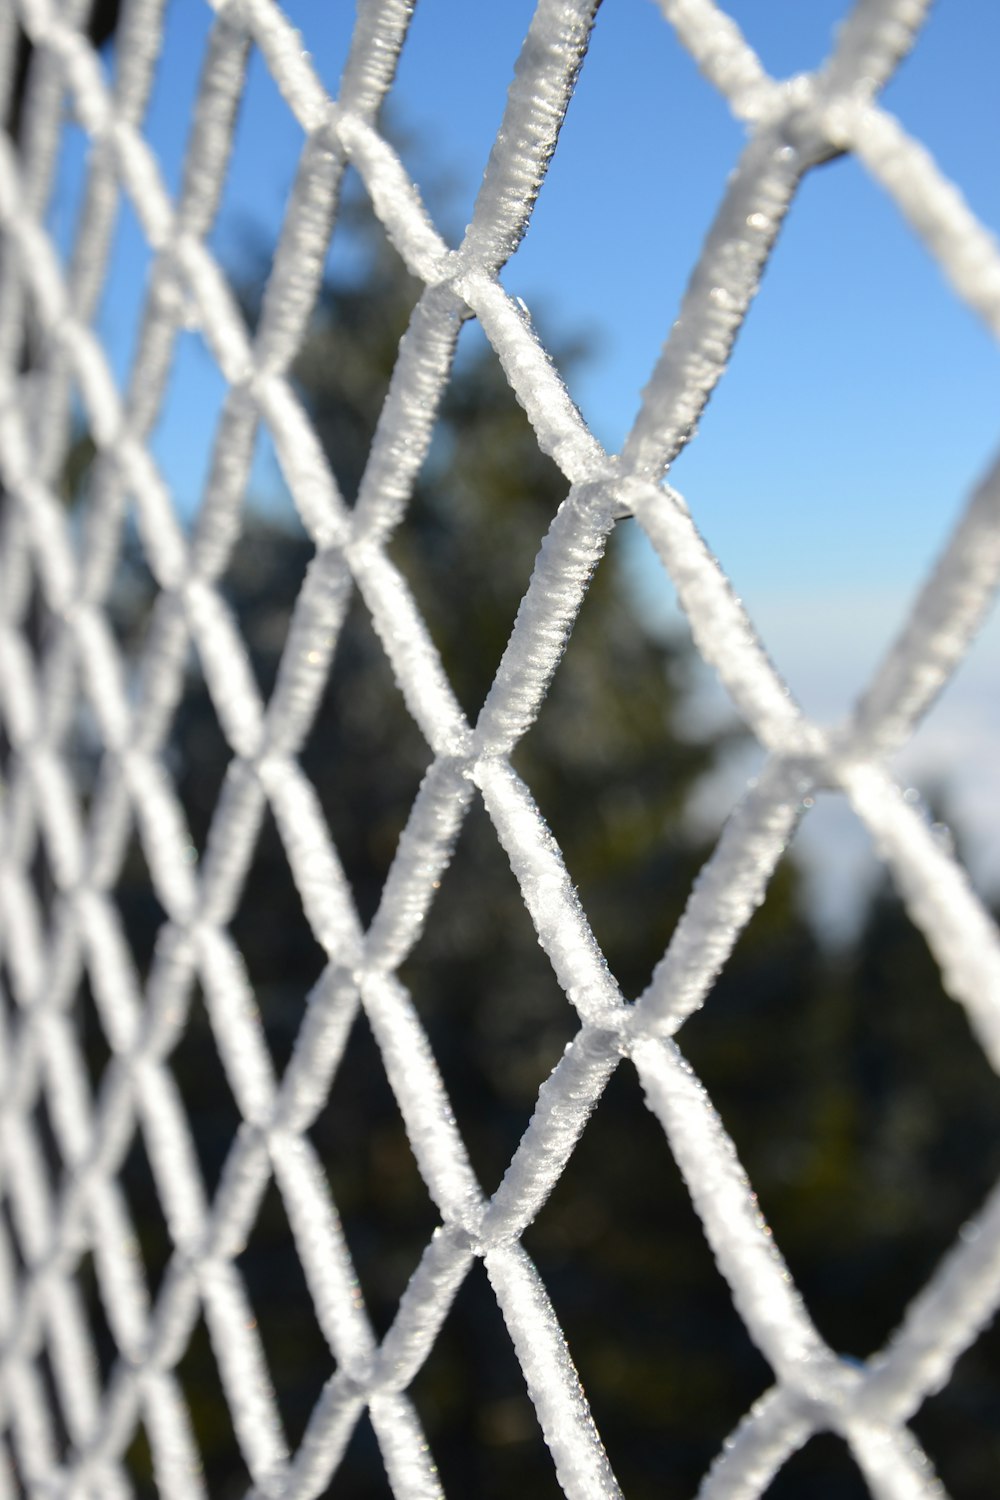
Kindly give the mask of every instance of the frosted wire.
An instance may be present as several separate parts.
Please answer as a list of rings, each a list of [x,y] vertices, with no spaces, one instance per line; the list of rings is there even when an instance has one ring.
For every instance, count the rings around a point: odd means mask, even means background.
[[[772,80],[734,22],[709,0],[659,0],[664,17],[749,133],[621,454],[605,453],[570,400],[526,313],[497,279],[524,234],[588,45],[596,0],[538,0],[466,237],[450,249],[377,122],[411,18],[407,0],[362,0],[338,97],[330,99],[295,32],[274,0],[221,0],[209,39],[178,196],[172,199],[142,127],[165,25],[161,0],[132,0],[119,25],[113,83],[87,39],[81,0],[19,0],[0,15],[0,94],[10,97],[19,20],[36,52],[17,142],[0,141],[0,710],[12,757],[0,814],[0,945],[11,992],[3,996],[0,1178],[18,1250],[0,1228],[0,1498],[15,1494],[15,1471],[31,1497],[128,1497],[125,1454],[141,1421],[161,1495],[181,1500],[205,1494],[178,1365],[198,1316],[204,1314],[253,1496],[306,1500],[326,1490],[357,1420],[368,1409],[393,1493],[402,1500],[440,1495],[438,1475],[407,1392],[475,1258],[483,1259],[565,1495],[581,1500],[620,1494],[544,1285],[519,1241],[561,1174],[613,1070],[628,1058],[669,1141],[739,1315],[774,1372],[774,1386],[744,1418],[703,1481],[704,1500],[750,1500],[814,1431],[841,1434],[878,1500],[944,1493],[906,1423],[1000,1304],[1000,1201],[995,1193],[909,1309],[897,1335],[862,1367],[844,1363],[824,1344],[763,1220],[734,1148],[674,1038],[708,995],[817,786],[839,788],[866,827],[995,1069],[1000,1069],[1000,942],[964,873],[893,781],[881,757],[902,745],[965,654],[996,590],[1000,559],[996,469],[986,475],[846,729],[812,724],[791,697],[666,471],[696,430],[804,174],[834,153],[853,152],[920,237],[961,299],[1000,332],[1000,252],[929,155],[877,101],[926,17],[924,0],[858,0],[823,66],[791,81]],[[673,579],[698,648],[769,755],[762,773],[733,812],[644,995],[627,1004],[605,964],[555,842],[509,758],[537,714],[616,515],[633,513]],[[386,551],[427,451],[463,318],[474,313],[568,491],[536,559],[507,648],[476,723],[466,720],[410,591]],[[532,1119],[493,1198],[476,1181],[425,1032],[397,971],[417,940],[467,809],[481,797],[580,1030],[540,1091]],[[363,598],[409,710],[433,753],[373,920],[364,930],[313,788],[299,765],[352,590]],[[404,338],[354,510],[346,506],[287,373],[315,303],[347,163],[422,291]],[[352,1021],[365,1010],[427,1190],[441,1218],[381,1343],[367,1319],[324,1169],[306,1133],[328,1098]],[[255,334],[209,247],[251,49],[257,49],[306,138]],[[304,526],[315,544],[269,702],[261,699],[236,622],[218,587],[236,540],[258,426],[267,426]],[[277,1078],[228,923],[242,894],[264,809],[271,806],[308,920],[329,961],[309,998],[289,1067]],[[284,1203],[333,1370],[296,1451],[290,1450],[236,1258],[272,1178]],[[190,538],[150,450],[180,328],[196,327],[228,384],[206,485]],[[242,1124],[210,1198],[168,1063],[198,982]],[[199,864],[163,756],[194,646],[232,756]],[[120,389],[93,326],[122,199],[128,201],[154,254],[135,361]],[[159,593],[132,682],[106,608],[130,506]],[[175,1250],[155,1299],[145,1287],[118,1169],[140,1131]],[[165,916],[144,994],[112,891],[134,826]],[[92,141],[77,239],[65,268],[43,225],[66,109]],[[72,532],[58,493],[77,392],[98,450],[85,529]],[[98,1099],[92,1097],[70,1007],[86,974],[112,1054]],[[75,1271],[88,1250],[120,1359],[102,1390]],[[106,749],[88,810],[74,787],[71,740],[85,708]],[[52,1185],[32,1116],[44,1098],[67,1172]],[[40,843],[55,884],[48,920],[29,871]],[[35,1357],[46,1350],[69,1447],[65,1455]],[[27,631],[33,578],[51,617],[43,647]]]

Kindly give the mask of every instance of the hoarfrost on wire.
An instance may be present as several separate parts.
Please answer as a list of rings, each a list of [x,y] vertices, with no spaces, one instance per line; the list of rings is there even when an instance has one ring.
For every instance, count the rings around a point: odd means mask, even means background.
[[[522,302],[509,299],[497,277],[524,234],[588,46],[597,0],[538,0],[466,237],[451,251],[376,121],[412,18],[410,0],[362,0],[339,96],[331,101],[276,0],[220,3],[206,53],[180,197],[172,201],[142,127],[164,24],[162,0],[135,0],[123,17],[112,84],[87,38],[79,0],[18,0],[0,15],[3,97],[16,85],[18,27],[35,50],[17,141],[0,137],[0,711],[13,758],[0,835],[0,935],[12,991],[0,1155],[22,1273],[0,1228],[0,1493],[13,1493],[11,1451],[30,1496],[128,1496],[125,1452],[142,1422],[161,1495],[182,1500],[205,1493],[177,1364],[203,1312],[254,1496],[306,1500],[325,1491],[361,1413],[369,1411],[393,1493],[404,1500],[440,1495],[439,1479],[407,1391],[475,1258],[483,1258],[565,1495],[581,1500],[620,1494],[550,1299],[520,1239],[559,1177],[616,1066],[634,1066],[675,1156],[739,1314],[776,1379],[728,1439],[701,1488],[705,1500],[750,1500],[813,1431],[840,1433],[878,1500],[940,1495],[940,1486],[907,1423],[1000,1303],[1000,1188],[962,1234],[885,1349],[861,1365],[839,1359],[817,1333],[720,1119],[674,1039],[709,993],[817,787],[839,789],[868,830],[995,1069],[1000,1069],[1000,942],[954,855],[884,768],[961,661],[996,591],[1000,560],[996,468],[987,473],[846,729],[833,733],[805,718],[667,475],[715,388],[803,176],[830,155],[852,151],[921,238],[960,298],[1000,333],[1000,252],[930,156],[879,104],[879,93],[923,25],[928,0],[858,0],[823,66],[790,82],[773,79],[715,0],[659,0],[664,17],[749,133],[621,454],[606,454],[569,398]],[[535,719],[616,516],[635,515],[672,577],[697,645],[768,755],[763,771],[734,810],[646,992],[627,1004],[603,959],[555,842],[509,757]],[[568,491],[537,557],[508,646],[477,722],[466,720],[408,586],[386,552],[428,448],[463,318],[474,313]],[[422,1024],[397,974],[425,919],[472,799],[484,801],[551,966],[581,1020],[492,1199],[477,1183]],[[373,922],[365,931],[313,789],[299,763],[352,589],[361,593],[409,710],[433,752]],[[421,292],[401,347],[355,508],[347,508],[288,374],[317,296],[342,174],[351,163]],[[441,1217],[381,1344],[368,1321],[322,1165],[306,1133],[326,1101],[352,1020],[367,1013],[425,1185]],[[209,245],[251,46],[258,50],[307,139],[254,336]],[[302,584],[272,698],[263,702],[219,581],[234,544],[258,424],[265,423],[316,556]],[[227,922],[244,886],[264,805],[276,819],[309,924],[327,955],[287,1069],[277,1077]],[[290,1451],[236,1258],[272,1177],[283,1200],[334,1369],[294,1453]],[[196,527],[188,539],[148,443],[162,407],[176,335],[198,330],[229,386]],[[166,1063],[197,979],[243,1124],[212,1200],[204,1189],[182,1101]],[[191,645],[197,651],[232,759],[200,866],[162,760]],[[93,327],[120,197],[127,198],[154,254],[138,351],[121,392]],[[158,595],[133,694],[106,604],[129,496]],[[175,1251],[155,1299],[129,1250],[134,1231],[116,1170],[140,1130]],[[65,272],[43,225],[66,104],[94,143],[75,251]],[[134,821],[165,918],[144,995],[111,889]],[[97,446],[88,529],[73,533],[57,494],[77,390]],[[112,1053],[99,1103],[92,1102],[69,1004],[86,972]],[[109,766],[85,815],[75,797],[68,744],[73,703],[94,715]],[[106,1316],[122,1358],[101,1390],[75,1272],[85,1250],[94,1254]],[[68,1173],[55,1190],[41,1168],[31,1111],[43,1095]],[[59,898],[46,931],[29,871],[40,838]],[[35,577],[52,625],[37,661],[26,628]],[[34,1359],[45,1348],[70,1446],[61,1458],[52,1411]],[[41,335],[30,373],[22,364],[27,319]]]

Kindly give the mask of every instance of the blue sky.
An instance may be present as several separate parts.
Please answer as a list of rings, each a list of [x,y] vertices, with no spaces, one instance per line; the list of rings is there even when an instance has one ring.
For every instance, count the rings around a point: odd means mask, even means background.
[[[818,169],[803,187],[727,373],[694,440],[672,474],[794,688],[822,718],[838,717],[871,669],[999,438],[1000,355],[994,342],[952,294],[893,206],[850,160]],[[571,372],[570,388],[598,437],[614,449],[624,437],[743,138],[721,98],[702,79],[651,0],[605,0],[560,143],[525,242],[503,277],[555,339],[585,334],[594,353]],[[500,116],[517,49],[533,9],[531,0],[419,0],[392,99],[409,171],[433,194],[448,179],[447,214],[453,235],[464,226]],[[939,0],[924,34],[884,101],[930,149],[988,227],[1000,230],[1000,93],[995,84],[1000,18],[997,0]],[[903,765],[925,781],[954,779],[956,811],[979,828],[978,865],[989,879],[1000,876],[1000,810],[1000,781],[989,779],[1000,722],[996,691],[1000,630],[984,638]],[[273,238],[304,137],[256,58],[214,245],[225,265],[238,265],[255,236]],[[223,386],[196,334],[184,336],[171,396],[153,446],[184,507],[195,506]],[[147,127],[171,186],[179,182],[186,123],[211,14],[203,0],[172,0],[163,57]],[[825,55],[845,0],[729,0],[728,6],[772,73],[784,75],[815,66]],[[149,259],[133,217],[125,212],[99,324],[121,377],[126,371]],[[334,94],[355,8],[345,0],[285,0],[321,75]],[[69,232],[82,144],[70,131],[52,217],[61,237]],[[670,615],[670,590],[642,563],[637,572],[646,608]],[[811,840],[850,840],[821,814]],[[256,474],[259,488],[275,482],[265,451]]]

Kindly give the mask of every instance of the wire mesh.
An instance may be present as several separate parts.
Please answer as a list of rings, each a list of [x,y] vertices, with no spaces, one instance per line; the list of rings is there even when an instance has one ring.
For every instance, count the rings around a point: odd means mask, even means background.
[[[206,1493],[178,1366],[199,1316],[205,1317],[253,1496],[308,1498],[326,1490],[361,1413],[370,1415],[393,1494],[411,1500],[442,1491],[409,1391],[474,1260],[483,1260],[564,1493],[579,1500],[620,1494],[546,1288],[520,1241],[562,1173],[615,1068],[633,1066],[679,1166],[740,1318],[775,1374],[773,1386],[736,1428],[701,1485],[705,1500],[756,1496],[812,1432],[840,1434],[878,1500],[942,1493],[908,1422],[1000,1304],[1000,1190],[994,1194],[910,1307],[889,1345],[862,1365],[839,1358],[817,1333],[711,1102],[676,1044],[683,1023],[706,999],[816,788],[839,789],[868,830],[995,1070],[1000,1066],[1000,944],[969,880],[885,768],[967,652],[1000,573],[1000,469],[985,474],[894,644],[841,729],[813,724],[793,701],[679,494],[663,480],[717,384],[802,177],[833,154],[853,153],[922,239],[959,297],[1000,334],[1000,251],[929,156],[879,104],[879,94],[925,21],[927,0],[859,0],[819,70],[784,82],[770,77],[733,22],[710,0],[659,0],[663,16],[749,134],[622,452],[606,453],[575,409],[528,316],[498,280],[525,231],[588,45],[597,0],[538,0],[467,233],[450,249],[377,122],[412,15],[409,0],[362,0],[339,93],[331,100],[287,18],[272,0],[216,4],[178,195],[172,198],[142,128],[164,26],[163,0],[136,0],[123,11],[112,79],[89,38],[81,0],[18,0],[0,15],[9,120],[27,37],[33,52],[16,127],[0,140],[0,480],[0,716],[9,748],[0,845],[0,940],[5,971],[1,1191],[10,1216],[0,1235],[0,1495],[116,1497],[133,1493],[125,1455],[141,1421],[160,1494],[180,1500]],[[554,841],[510,757],[537,715],[608,535],[621,514],[636,516],[673,580],[700,652],[767,753],[765,768],[734,810],[645,993],[628,1004],[607,968]],[[568,491],[539,552],[501,663],[475,723],[464,715],[390,545],[429,447],[463,320],[476,317]],[[397,972],[417,940],[468,808],[478,797],[491,818],[544,951],[579,1023],[492,1198],[476,1181],[421,1020]],[[316,794],[299,764],[352,590],[362,597],[408,709],[432,753],[372,922],[363,926]],[[346,506],[288,373],[316,300],[347,164],[422,291],[403,339],[355,506]],[[332,1087],[350,1023],[365,1012],[439,1223],[381,1341],[364,1311],[324,1167],[307,1133]],[[252,330],[210,246],[250,49],[259,53],[306,138],[257,326]],[[263,700],[220,580],[239,533],[256,432],[265,425],[315,555],[301,586],[273,692]],[[280,1077],[255,1021],[254,998],[229,928],[269,806],[325,964]],[[259,1203],[272,1181],[280,1193],[332,1368],[300,1444],[290,1450],[237,1259]],[[150,447],[181,327],[197,327],[227,384],[205,494],[189,535]],[[240,1120],[214,1195],[207,1191],[170,1061],[198,984]],[[197,862],[164,751],[195,650],[231,757],[202,857]],[[121,389],[92,325],[122,199],[136,215],[153,257],[136,354]],[[107,599],[131,505],[157,593],[137,672],[128,674]],[[118,1173],[138,1131],[173,1248],[155,1296],[147,1287]],[[65,270],[44,219],[66,109],[92,143],[77,237]],[[164,918],[144,987],[113,890],[134,826]],[[75,528],[58,494],[78,398],[97,451],[85,524]],[[71,1006],[85,976],[110,1056],[95,1098]],[[77,1277],[89,1254],[118,1360],[103,1384]],[[80,790],[73,748],[84,716],[102,747],[92,788]],[[63,1170],[52,1178],[35,1111],[43,1101]]]

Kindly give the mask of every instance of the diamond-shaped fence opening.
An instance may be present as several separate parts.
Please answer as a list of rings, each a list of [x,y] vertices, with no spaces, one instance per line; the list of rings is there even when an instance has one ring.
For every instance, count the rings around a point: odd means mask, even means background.
[[[121,196],[118,203],[111,242],[108,250],[104,283],[94,322],[99,331],[117,382],[122,386],[134,361],[146,304],[146,288],[156,255],[145,236],[139,216],[127,196]]]
[[[402,1294],[439,1220],[421,1178],[397,1103],[380,1064],[377,1043],[365,1016],[359,1012],[352,1027],[326,1102],[309,1130],[309,1139],[326,1166],[345,1241],[349,1249],[359,1289],[378,1335],[383,1336],[393,1321]]]
[[[951,1494],[972,1493],[989,1485],[997,1463],[998,1449],[997,1436],[990,1423],[982,1421],[983,1409],[984,1374],[994,1367],[1000,1351],[1000,1332],[995,1321],[958,1361],[947,1384],[927,1400],[916,1415],[913,1425],[920,1441],[932,1451],[942,1451],[938,1474]],[[958,1441],[951,1434],[960,1433]]]
[[[739,1319],[725,1282],[714,1267],[689,1196],[655,1118],[647,1111],[635,1072],[620,1068],[610,1081],[557,1185],[523,1239],[544,1279],[623,1491],[644,1493],[654,1472],[671,1492],[694,1493],[703,1473],[739,1416],[768,1388],[768,1368]],[[601,1306],[617,1309],[613,1317],[594,1316]],[[621,1223],[631,1226],[627,1241],[617,1231]]]
[[[426,1030],[468,1155],[479,1182],[489,1190],[499,1183],[531,1117],[540,1086],[577,1032],[576,1018],[539,943],[517,885],[484,807],[472,802],[417,945],[400,970]],[[484,889],[490,892],[488,905],[479,895]]]
[[[217,441],[223,408],[230,390],[209,347],[198,330],[184,326],[194,315],[182,289],[177,287],[173,295],[181,304],[178,309],[182,323],[173,340],[169,372],[160,395],[156,418],[149,439],[150,451],[172,493],[177,497],[177,519],[187,532],[196,524],[201,497],[212,473],[213,462],[217,462]],[[199,394],[196,412],[186,394],[194,387]]]
[[[86,132],[70,117],[63,121],[59,134],[58,153],[54,170],[55,186],[50,198],[45,220],[46,228],[64,263],[68,264],[78,222],[85,184],[84,166],[89,142]]]
[[[843,1495],[844,1500],[866,1500],[869,1491],[857,1467],[843,1444],[831,1434],[819,1434],[811,1437],[804,1447],[794,1454],[775,1479],[768,1492],[769,1500],[792,1500],[800,1494],[807,1494],[824,1484],[836,1487],[835,1493]]]
[[[336,1364],[318,1324],[314,1305],[279,1190],[272,1182],[263,1198],[244,1250],[236,1263],[246,1283],[252,1311],[289,1441],[297,1446],[314,1407]],[[281,1287],[280,1297],[274,1297],[274,1287]]]
[[[376,911],[409,814],[433,755],[407,709],[363,599],[356,592],[347,604],[315,717],[301,750],[300,762],[312,785],[362,920],[369,923]],[[346,783],[356,789],[352,799],[342,795]]]
[[[199,984],[192,986],[181,1034],[169,1055],[169,1066],[182,1098],[189,1102],[193,1142],[208,1192],[214,1192],[242,1120],[223,1062],[215,1042],[205,998]],[[155,1182],[151,1179],[141,1140],[137,1137],[130,1160],[135,1169],[134,1187],[145,1195],[147,1212],[137,1216],[140,1225],[162,1226],[162,1215],[157,1211]],[[163,1241],[162,1233],[154,1236],[158,1251]]]
[[[667,471],[698,429],[804,176],[838,155],[853,155],[985,328],[1000,333],[1000,250],[940,170],[878,99],[925,23],[926,0],[858,0],[815,70],[777,81],[715,0],[660,0],[663,24],[748,134],[621,452],[607,453],[573,404],[531,314],[500,279],[526,232],[587,53],[597,0],[537,0],[466,232],[449,240],[428,176],[413,177],[383,117],[414,6],[407,0],[361,0],[340,85],[332,86],[275,0],[225,0],[210,17],[159,1],[10,0],[0,17],[0,933],[4,1073],[0,1109],[0,1493],[52,1497],[315,1497],[327,1494],[647,1496],[700,1482],[703,1500],[816,1493],[930,1500],[943,1492],[986,1495],[999,1388],[987,1326],[1000,1302],[1000,1189],[992,1187],[1000,1046],[1000,941],[955,852],[887,768],[965,656],[1000,575],[996,469],[982,478],[899,633],[841,726],[815,724],[793,700]],[[717,838],[695,836],[686,811],[720,751],[681,734],[680,649],[650,646],[606,542],[623,520],[642,529],[671,579],[695,643],[766,758]],[[835,791],[867,829],[907,916],[876,904],[853,958],[829,959],[813,936],[786,847],[819,791]],[[292,145],[287,201],[255,287],[221,217],[288,183],[246,183],[255,139],[268,162],[260,96]],[[112,325],[117,259],[138,232],[146,259],[131,354]],[[872,1249],[823,1226],[823,1174],[854,1185]],[[849,1278],[897,1330],[875,1353],[823,1278]],[[272,445],[295,521],[258,494],[260,443]],[[168,74],[181,70],[185,148],[163,130]],[[471,318],[492,352],[458,345]]]
[[[213,1354],[210,1334],[205,1321],[198,1321],[178,1369],[184,1390],[196,1393],[191,1401],[193,1427],[204,1488],[208,1493],[237,1494],[245,1492],[250,1482],[250,1477],[232,1426],[224,1389]],[[151,1484],[156,1473],[154,1446],[148,1479],[149,1493],[156,1493]]]
[[[445,1493],[499,1494],[522,1491],[557,1500],[560,1490],[520,1368],[485,1270],[477,1264],[463,1282],[438,1335],[434,1359],[427,1361],[413,1382],[411,1395],[434,1452],[441,1453],[440,1480]],[[490,1356],[475,1364],[469,1377],[468,1342],[471,1336]]]
[[[215,220],[207,242],[213,253],[233,266],[238,281],[244,276],[263,279],[270,273],[275,249],[274,233],[263,230],[262,223],[281,222],[308,135],[301,121],[284,106],[273,74],[259,48],[252,46],[247,49],[238,91],[231,89],[226,92],[227,106],[235,111],[232,131],[220,134],[227,156]],[[234,60],[247,41],[239,27],[234,27],[230,52]],[[248,285],[247,292],[260,289]]]

